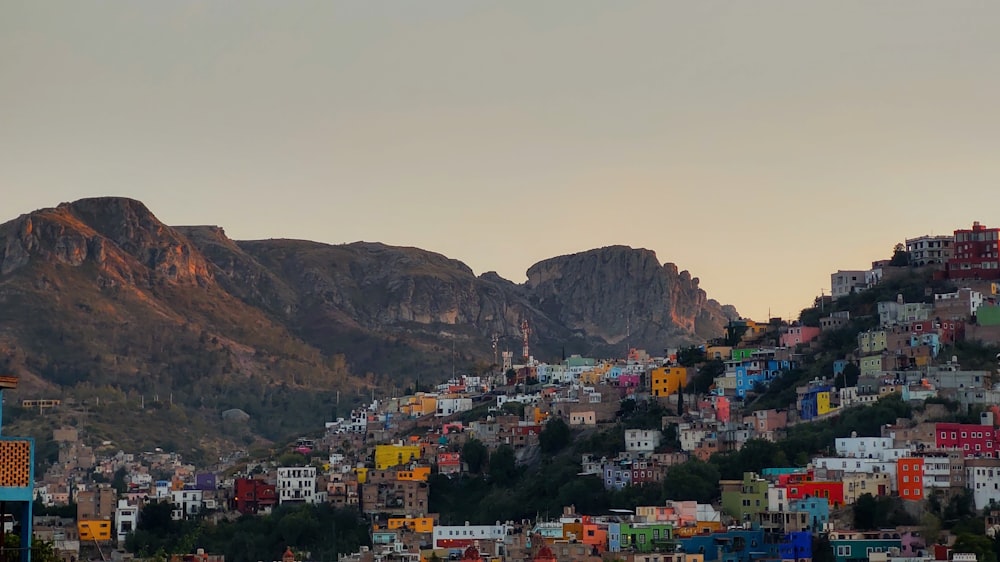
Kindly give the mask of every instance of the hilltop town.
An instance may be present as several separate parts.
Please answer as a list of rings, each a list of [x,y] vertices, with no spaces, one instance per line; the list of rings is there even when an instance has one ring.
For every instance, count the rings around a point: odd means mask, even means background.
[[[996,561],[995,531],[1000,525],[1000,392],[995,380],[1000,340],[1000,229],[977,224],[949,235],[913,237],[867,268],[832,272],[830,288],[796,319],[731,320],[723,338],[695,346],[661,350],[623,349],[620,358],[571,356],[547,364],[533,358],[526,336],[519,354],[496,346],[497,363],[483,372],[458,374],[436,384],[379,397],[276,450],[238,450],[205,466],[193,466],[175,451],[121,451],[68,427],[56,430],[57,460],[36,472],[34,532],[63,560],[167,558],[208,562],[267,559],[355,562],[507,561],[748,562],[758,560],[837,562]],[[58,401],[23,400],[14,407],[45,413],[62,407]]]

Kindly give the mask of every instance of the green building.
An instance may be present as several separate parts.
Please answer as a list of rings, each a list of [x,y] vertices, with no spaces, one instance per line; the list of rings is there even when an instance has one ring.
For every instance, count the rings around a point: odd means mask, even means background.
[[[622,549],[633,548],[637,552],[647,553],[652,552],[672,552],[675,546],[672,523],[636,523],[630,524],[622,523],[620,529],[620,543]]]
[[[751,472],[744,472],[742,480],[720,480],[722,510],[738,521],[756,521],[758,514],[767,510],[768,506],[767,498],[768,482],[755,473]]]

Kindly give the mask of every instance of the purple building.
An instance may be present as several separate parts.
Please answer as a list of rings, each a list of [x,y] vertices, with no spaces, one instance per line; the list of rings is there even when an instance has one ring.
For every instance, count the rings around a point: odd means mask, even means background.
[[[216,475],[211,473],[204,473],[200,474],[197,474],[195,478],[195,489],[204,491],[215,490],[217,489],[217,482]]]

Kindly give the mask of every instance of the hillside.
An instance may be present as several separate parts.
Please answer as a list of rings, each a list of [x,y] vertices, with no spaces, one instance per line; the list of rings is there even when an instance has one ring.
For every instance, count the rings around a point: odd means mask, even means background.
[[[562,352],[621,356],[627,344],[656,351],[718,335],[735,310],[708,299],[695,278],[671,264],[661,265],[652,251],[614,246],[548,260],[529,268],[529,281],[519,286],[492,273],[477,276],[465,264],[430,251],[362,242],[340,245],[292,240],[233,241],[218,226],[172,227],[161,223],[141,202],[123,198],[95,198],[66,203],[20,216],[0,226],[0,368],[22,377],[17,398],[91,396],[84,415],[109,440],[149,444],[143,429],[117,427],[113,419],[122,412],[158,400],[204,426],[198,433],[204,441],[261,436],[273,439],[316,426],[335,413],[339,396],[342,411],[377,387],[397,390],[416,379],[441,380],[455,368],[486,368],[493,360],[491,337],[497,333],[502,348],[520,350],[520,321],[529,321],[533,356],[552,361]],[[220,411],[239,407],[252,415],[248,429],[222,428]],[[85,421],[79,411],[71,421]]]

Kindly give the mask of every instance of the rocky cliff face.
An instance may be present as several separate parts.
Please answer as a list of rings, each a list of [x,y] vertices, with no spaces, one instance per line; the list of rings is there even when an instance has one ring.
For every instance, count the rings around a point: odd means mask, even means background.
[[[78,280],[97,291],[84,306],[93,309],[123,307],[111,289],[131,291],[140,302],[180,322],[197,323],[202,329],[254,350],[262,344],[247,344],[239,319],[251,317],[324,356],[342,355],[359,371],[414,373],[425,368],[431,376],[456,353],[465,360],[492,358],[491,336],[502,336],[502,347],[519,352],[522,319],[532,326],[530,341],[535,357],[552,360],[561,352],[620,355],[631,345],[655,351],[719,335],[735,311],[709,299],[694,277],[670,263],[662,264],[651,250],[614,246],[546,260],[530,267],[526,284],[517,285],[490,272],[477,277],[466,264],[426,250],[369,243],[333,245],[291,240],[232,241],[219,227],[170,227],[162,223],[140,202],[121,198],[87,199],[28,214],[0,226],[0,282],[10,286],[17,280],[42,276],[57,281],[71,269]],[[210,323],[226,317],[225,330]],[[45,299],[36,293],[23,303],[30,310],[32,298]]]
[[[735,315],[735,311],[710,300],[687,271],[679,272],[673,263],[661,265],[653,251],[614,246],[546,260],[529,268],[526,289],[536,306],[568,328],[600,339],[609,344],[616,344],[625,340],[631,345],[655,352],[667,346],[719,335],[727,321]]]
[[[6,275],[28,265],[32,258],[77,267],[92,262],[101,273],[100,282],[148,285],[161,281],[205,286],[211,279],[208,266],[203,258],[181,234],[163,224],[140,202],[123,198],[93,198],[64,204],[52,209],[44,209],[18,218],[0,227],[3,244],[0,253],[0,274]]]
[[[416,377],[434,381],[454,369],[493,361],[492,337],[500,336],[498,350],[509,349],[520,357],[522,320],[529,321],[531,353],[541,360],[557,360],[561,352],[620,357],[630,345],[654,351],[718,335],[735,311],[707,298],[695,279],[672,264],[661,265],[652,251],[616,246],[547,260],[530,267],[526,284],[515,284],[491,272],[477,277],[466,264],[426,250],[367,243],[333,245],[291,240],[232,241],[218,226],[172,227],[162,224],[140,201],[95,197],[23,215],[0,226],[0,370],[21,375],[25,393],[56,394],[68,388],[106,389],[105,401],[154,392],[191,405],[203,416],[208,403],[220,410],[237,407],[253,414],[261,434],[291,431],[323,421],[333,389],[365,395],[372,385],[393,388]],[[129,411],[119,404],[113,415]]]

